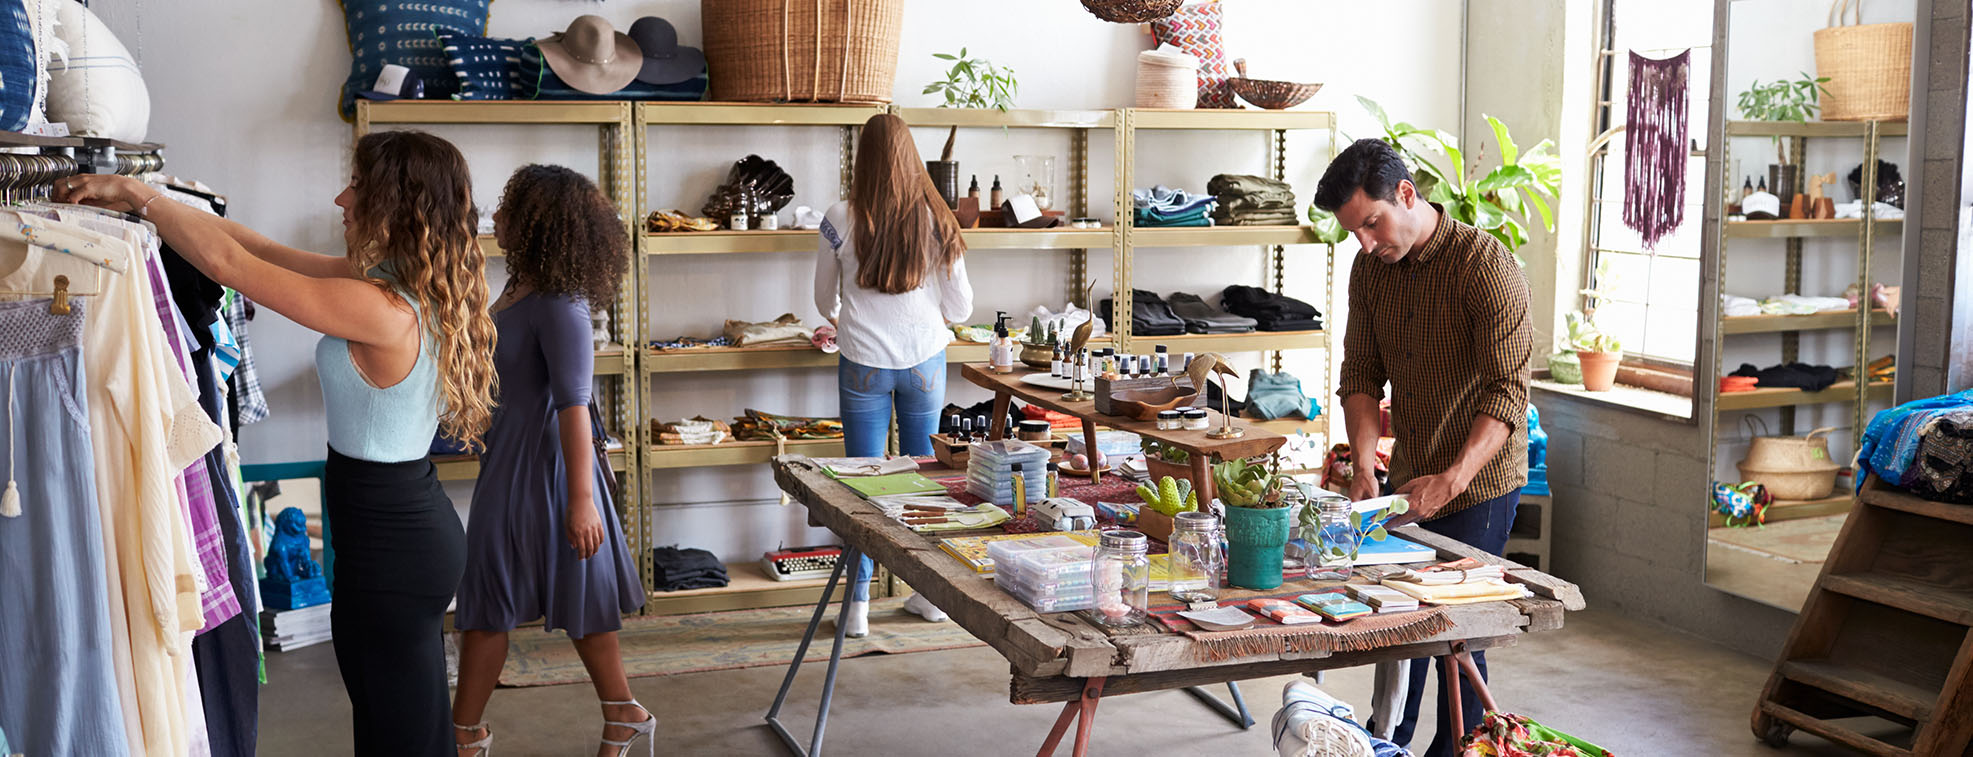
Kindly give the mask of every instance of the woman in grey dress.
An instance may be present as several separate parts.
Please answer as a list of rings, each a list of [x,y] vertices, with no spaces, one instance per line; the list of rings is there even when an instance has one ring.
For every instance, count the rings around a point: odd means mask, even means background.
[[[482,717],[507,654],[507,630],[541,617],[547,629],[565,629],[589,673],[603,707],[605,727],[598,754],[622,755],[638,737],[651,739],[656,719],[632,699],[617,644],[622,614],[641,608],[643,593],[610,496],[614,475],[595,455],[589,406],[593,368],[590,307],[612,301],[628,263],[628,237],[614,209],[591,180],[560,166],[527,165],[510,177],[494,217],[496,238],[506,255],[509,282],[492,309],[498,336],[494,360],[499,379],[495,408],[469,515],[465,574],[458,593],[456,624],[463,631],[454,715],[455,735],[461,757],[485,756],[492,736]]]

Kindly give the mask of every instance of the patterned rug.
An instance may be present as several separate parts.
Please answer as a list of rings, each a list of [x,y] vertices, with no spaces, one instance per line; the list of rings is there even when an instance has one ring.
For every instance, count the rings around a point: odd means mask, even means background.
[[[806,606],[669,616],[626,618],[619,640],[626,669],[632,678],[765,666],[785,666],[791,661],[814,607]],[[953,622],[931,623],[902,610],[903,598],[872,600],[867,638],[845,640],[844,658],[876,653],[899,654],[979,646],[984,644]],[[502,686],[523,687],[588,682],[588,675],[564,632],[544,632],[535,627],[510,633],[510,651],[499,681]],[[830,651],[836,606],[831,606],[808,651],[807,662],[826,662]]]
[[[1709,529],[1709,539],[1713,542],[1750,552],[1769,558],[1795,564],[1824,562],[1848,515],[1844,514],[1780,521],[1758,527]]]

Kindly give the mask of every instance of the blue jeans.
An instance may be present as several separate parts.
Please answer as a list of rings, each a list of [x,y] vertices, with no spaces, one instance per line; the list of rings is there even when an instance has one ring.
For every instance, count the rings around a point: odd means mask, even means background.
[[[930,436],[937,431],[938,414],[944,403],[946,376],[945,353],[941,351],[931,359],[908,369],[882,369],[859,365],[846,358],[838,360],[839,410],[844,429],[845,455],[852,457],[880,457],[885,455],[892,417],[895,410],[901,455],[919,456],[932,455]],[[873,563],[867,555],[852,570],[852,600],[867,601]]]
[[[1426,530],[1455,539],[1492,555],[1503,553],[1517,510],[1521,491],[1517,489],[1502,496],[1475,504],[1454,514],[1420,523]],[[1403,716],[1395,731],[1393,741],[1402,746],[1408,746],[1416,729],[1428,665],[1436,665],[1438,670],[1437,701],[1439,720],[1433,740],[1427,749],[1417,753],[1418,757],[1452,757],[1462,735],[1450,733],[1449,704],[1444,684],[1447,674],[1443,660],[1422,658],[1409,661],[1407,692]],[[1469,730],[1480,723],[1484,712],[1470,681],[1461,678],[1462,724]],[[1475,651],[1470,654],[1483,681],[1488,676],[1484,652]]]

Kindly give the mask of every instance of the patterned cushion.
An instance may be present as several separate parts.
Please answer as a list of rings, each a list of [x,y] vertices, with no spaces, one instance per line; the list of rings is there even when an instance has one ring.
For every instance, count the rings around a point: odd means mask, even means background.
[[[636,81],[614,93],[599,95],[579,91],[567,85],[544,62],[536,44],[530,42],[524,45],[519,68],[520,84],[516,99],[565,100],[697,101],[705,99],[709,81],[705,73],[678,83],[659,85]]]
[[[436,32],[447,62],[456,78],[459,90],[454,98],[460,100],[506,100],[518,98],[520,90],[520,60],[523,48],[533,41],[489,38],[439,28]]]
[[[19,131],[27,126],[36,105],[37,91],[40,87],[39,56],[36,48],[34,31],[25,0],[4,0],[0,5],[0,130]]]
[[[491,0],[342,0],[348,37],[353,56],[352,69],[341,90],[340,113],[346,121],[354,118],[356,94],[369,89],[384,64],[405,65],[424,82],[426,99],[448,99],[460,89],[445,60],[435,30],[440,28],[475,34],[484,34]]]
[[[1156,44],[1171,44],[1199,59],[1198,75],[1199,89],[1197,108],[1239,108],[1229,82],[1222,37],[1223,16],[1221,3],[1213,1],[1183,6],[1169,17],[1151,22]]]

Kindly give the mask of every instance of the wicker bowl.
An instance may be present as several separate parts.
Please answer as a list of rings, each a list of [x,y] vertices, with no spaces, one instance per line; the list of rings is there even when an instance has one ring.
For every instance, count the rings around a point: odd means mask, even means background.
[[[1323,83],[1300,83],[1244,78],[1230,78],[1228,82],[1237,95],[1248,102],[1263,109],[1276,110],[1288,109],[1305,102],[1320,90]]]
[[[1169,17],[1181,6],[1184,0],[1082,0],[1083,6],[1094,15],[1105,21],[1130,24],[1144,23]]]

